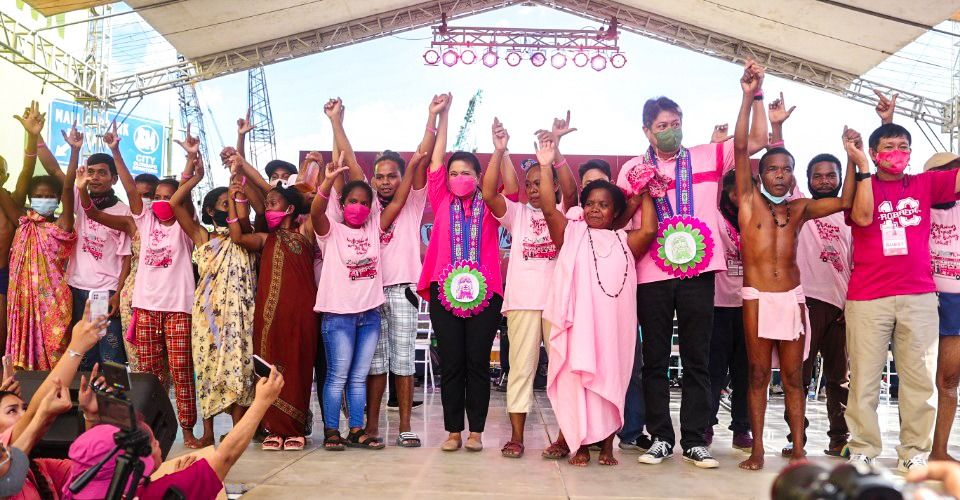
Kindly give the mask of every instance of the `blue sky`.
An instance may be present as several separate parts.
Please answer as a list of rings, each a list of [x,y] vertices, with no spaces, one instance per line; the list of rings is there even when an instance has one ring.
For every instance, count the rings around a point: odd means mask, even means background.
[[[599,71],[568,65],[559,71],[548,64],[536,69],[525,60],[518,67],[509,67],[503,60],[492,70],[478,61],[471,66],[425,66],[422,55],[429,45],[430,29],[423,29],[265,67],[277,136],[278,157],[294,161],[300,149],[330,149],[331,129],[321,107],[329,97],[341,96],[347,109],[346,127],[356,150],[413,149],[421,136],[427,105],[432,94],[449,91],[455,96],[451,114],[451,144],[463,119],[469,98],[480,88],[485,94],[475,114],[474,137],[480,152],[491,149],[490,125],[496,115],[511,133],[510,150],[521,157],[533,152],[533,131],[550,126],[551,119],[571,109],[573,125],[580,129],[563,139],[562,150],[572,154],[640,154],[647,145],[640,119],[644,100],[664,94],[679,102],[684,111],[684,143],[689,146],[708,141],[714,124],[728,122],[732,130],[741,95],[738,79],[743,70],[739,66],[636,35],[623,32],[619,45],[629,60],[625,68]],[[802,168],[812,156],[825,151],[843,157],[840,136],[845,124],[867,135],[880,123],[871,107],[769,75],[764,83],[768,102],[782,91],[789,105],[798,107],[785,126],[786,143]],[[228,145],[235,141],[235,120],[247,110],[247,76],[245,72],[198,84],[211,151],[222,146],[213,125],[214,119]],[[597,24],[547,8],[517,6],[455,21],[451,25],[560,28],[596,28]],[[176,92],[168,92],[147,98],[134,113],[165,119],[178,114]],[[934,151],[914,123],[899,115],[896,119],[914,134],[914,150],[911,171],[916,172]],[[172,49],[154,43],[145,54],[135,58],[149,68],[172,56]]]

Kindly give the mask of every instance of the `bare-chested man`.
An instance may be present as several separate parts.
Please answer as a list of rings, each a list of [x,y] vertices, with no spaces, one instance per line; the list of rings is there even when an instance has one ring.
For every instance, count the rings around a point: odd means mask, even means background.
[[[805,351],[806,313],[796,258],[798,234],[805,221],[832,214],[852,206],[855,184],[849,181],[845,184],[841,198],[801,199],[787,201],[787,196],[796,183],[793,176],[794,157],[783,147],[769,149],[760,160],[760,184],[755,184],[752,178],[747,147],[748,124],[753,98],[762,85],[764,69],[752,61],[748,61],[741,82],[743,97],[734,137],[736,187],[740,202],[739,220],[741,231],[744,272],[743,304],[744,328],[749,366],[748,404],[754,441],[751,456],[738,465],[742,468],[752,470],[762,469],[764,461],[763,428],[767,389],[770,379],[773,351],[778,355],[794,445],[792,460],[803,460],[803,420],[805,403],[802,385],[802,368]],[[855,145],[863,146],[854,130],[844,130],[844,143],[848,153],[847,179],[853,178],[853,162],[865,162],[865,155]]]

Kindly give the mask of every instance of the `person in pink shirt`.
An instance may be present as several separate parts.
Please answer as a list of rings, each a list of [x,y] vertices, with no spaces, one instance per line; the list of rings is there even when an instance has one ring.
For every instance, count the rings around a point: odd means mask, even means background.
[[[939,335],[936,288],[931,269],[930,239],[931,235],[931,206],[954,201],[960,188],[960,176],[957,171],[930,171],[915,175],[905,174],[911,151],[911,138],[907,129],[893,123],[884,123],[872,133],[869,140],[870,155],[878,169],[873,175],[865,164],[859,170],[857,195],[847,220],[852,229],[853,247],[853,265],[845,309],[850,375],[849,399],[845,416],[850,432],[849,448],[852,462],[872,462],[882,452],[882,441],[877,412],[882,371],[887,361],[888,346],[892,343],[899,380],[900,444],[897,449],[899,471],[925,466],[932,445],[931,436],[936,417],[936,409],[933,404]]]
[[[844,414],[847,404],[849,375],[846,345],[845,323],[843,311],[851,269],[851,234],[841,211],[809,222],[801,230],[798,242],[797,261],[809,316],[810,352],[803,366],[803,393],[809,391],[818,352],[822,358],[823,379],[826,383],[828,429],[829,445],[823,452],[830,456],[840,456],[849,436]],[[840,160],[831,154],[820,154],[811,159],[807,168],[808,189],[814,200],[839,197],[843,178]],[[782,448],[782,455],[790,456],[793,450],[792,435],[787,435],[788,444]],[[809,421],[804,418],[804,428],[809,427]],[[857,182],[848,178],[848,184]]]
[[[539,360],[541,340],[547,347],[549,343],[549,325],[542,317],[548,289],[541,284],[550,281],[558,251],[551,241],[541,206],[541,169],[535,161],[525,165],[524,186],[527,204],[514,201],[498,191],[501,169],[488,168],[484,174],[482,191],[485,204],[501,224],[511,233],[512,239],[502,312],[506,316],[509,339],[509,372],[507,386],[507,411],[511,420],[512,435],[501,451],[502,457],[521,458],[524,452],[524,425],[533,400],[533,386]],[[557,170],[551,170],[551,175],[559,177],[550,182],[564,192],[562,210],[566,212],[576,195],[576,184],[568,165],[564,161],[558,162],[559,176]],[[540,139],[556,141],[569,131],[569,113],[566,121],[555,120],[552,132],[541,131]],[[502,169],[512,184],[516,184],[514,168]],[[494,134],[503,127],[496,118],[493,126]],[[553,195],[554,200],[562,199],[558,192]],[[500,140],[494,135],[495,144]]]
[[[938,396],[937,414],[930,460],[956,460],[948,454],[948,443],[957,408],[957,388],[960,381],[960,206],[953,202],[932,205],[930,245],[933,276],[936,285],[939,304],[938,310],[940,319],[938,357],[936,384]],[[956,171],[960,166],[960,157],[952,153],[936,153],[924,164],[924,171]]]
[[[104,143],[113,150],[119,176],[129,199],[132,216],[113,216],[92,206],[83,188],[87,180],[85,175],[78,179],[81,200],[88,217],[113,229],[123,231],[129,236],[139,232],[141,240],[138,268],[132,303],[134,310],[132,341],[136,346],[140,371],[157,376],[165,387],[174,386],[176,396],[178,419],[182,429],[185,447],[196,448],[212,445],[213,435],[205,435],[199,441],[192,433],[197,420],[191,333],[191,323],[195,286],[192,263],[193,241],[177,221],[170,200],[180,185],[173,179],[162,179],[157,187],[149,211],[145,209],[134,179],[127,168],[119,150],[119,137],[115,129],[104,134]],[[183,145],[187,152],[187,163],[183,175],[184,181],[192,176],[199,152],[198,143],[191,147],[189,142]]]
[[[667,248],[655,241],[653,250],[637,260],[637,313],[643,336],[643,367],[642,371],[647,430],[655,440],[652,447],[638,459],[643,464],[658,464],[672,455],[676,438],[670,411],[669,383],[667,377],[674,323],[677,317],[681,360],[684,370],[680,415],[681,445],[687,461],[700,467],[717,467],[716,462],[707,451],[704,433],[709,424],[709,348],[712,331],[715,272],[726,269],[723,252],[717,247],[721,220],[718,205],[719,182],[722,175],[733,167],[732,139],[723,143],[698,145],[688,148],[682,145],[682,111],[677,103],[667,97],[658,97],[645,102],[642,119],[643,131],[649,143],[646,153],[627,162],[620,170],[616,184],[631,193],[653,175],[663,176],[668,181],[663,193],[653,193],[658,214],[658,232],[684,232],[681,246]],[[764,148],[768,141],[762,91],[757,93],[753,107],[755,118],[747,149],[752,153]],[[634,212],[632,227],[637,228],[641,222],[639,212]],[[702,244],[691,245],[691,239],[703,238]]]
[[[642,198],[642,229],[627,231],[613,229],[616,218],[626,209],[627,203],[620,188],[606,181],[593,181],[579,194],[584,216],[582,220],[569,220],[556,204],[552,170],[558,166],[554,141],[543,137],[537,155],[540,172],[542,210],[552,241],[560,250],[549,286],[543,316],[550,324],[547,392],[560,428],[558,439],[551,447],[562,450],[561,458],[576,448],[576,454],[567,461],[573,466],[586,466],[590,460],[589,445],[600,442],[599,464],[618,465],[612,446],[615,433],[623,426],[625,397],[635,362],[635,344],[637,340],[637,323],[634,315],[636,284],[635,259],[647,251],[655,235],[655,212],[650,198],[642,186],[635,196]]]
[[[454,452],[463,446],[461,434],[464,429],[464,412],[468,417],[470,434],[465,445],[469,451],[482,451],[482,437],[489,405],[490,383],[488,374],[491,348],[501,319],[503,288],[500,266],[498,221],[484,204],[478,185],[482,167],[476,156],[467,152],[455,152],[445,163],[450,93],[440,97],[445,104],[438,125],[438,133],[427,181],[428,198],[435,215],[434,224],[417,287],[418,295],[430,301],[431,322],[436,333],[442,373],[441,399],[444,412],[444,426],[449,434],[440,449]],[[505,137],[496,146],[487,168],[499,168],[505,149]]]

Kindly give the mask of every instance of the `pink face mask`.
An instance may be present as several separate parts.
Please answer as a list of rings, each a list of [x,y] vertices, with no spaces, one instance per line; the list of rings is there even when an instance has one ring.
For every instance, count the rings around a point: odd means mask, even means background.
[[[288,207],[286,211],[273,210],[269,210],[265,211],[265,216],[267,224],[268,230],[272,232],[279,227],[285,217],[290,213],[292,213],[292,207]]]
[[[360,203],[355,203],[345,206],[343,210],[344,218],[351,226],[360,226],[366,222],[371,210],[370,208]]]
[[[463,197],[471,194],[476,191],[477,181],[474,177],[468,175],[458,175],[449,180],[451,192],[458,197]]]
[[[174,212],[168,200],[154,200],[151,205],[151,210],[157,218],[164,222],[168,221],[174,218]]]
[[[910,157],[910,153],[897,149],[890,151],[878,152],[875,159],[877,166],[883,171],[892,175],[900,175],[906,168],[909,163]]]

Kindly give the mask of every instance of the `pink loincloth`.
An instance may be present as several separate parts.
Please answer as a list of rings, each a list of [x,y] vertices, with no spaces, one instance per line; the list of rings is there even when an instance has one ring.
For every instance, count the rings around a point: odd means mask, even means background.
[[[743,300],[758,300],[758,337],[771,340],[782,341],[797,341],[800,336],[804,336],[804,360],[808,357],[810,349],[809,317],[806,309],[799,306],[806,303],[802,285],[798,285],[795,289],[785,292],[762,292],[752,287],[742,287],[742,294]],[[775,344],[772,349],[771,367],[779,368],[779,358]]]

